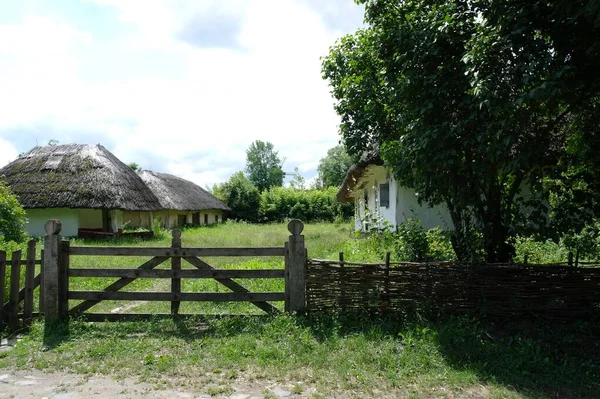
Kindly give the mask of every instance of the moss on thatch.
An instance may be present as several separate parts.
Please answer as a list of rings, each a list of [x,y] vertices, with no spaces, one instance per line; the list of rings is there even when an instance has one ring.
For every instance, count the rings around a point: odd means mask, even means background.
[[[11,189],[19,198],[24,208],[76,208],[99,209],[116,209],[136,211],[153,211],[161,209],[158,199],[134,171],[101,145],[68,144],[64,145],[38,147],[34,148],[0,170]]]
[[[225,204],[210,193],[199,186],[192,182],[170,174],[147,171],[143,171],[138,174],[159,200],[163,208],[167,210],[192,211],[207,210],[230,210]]]

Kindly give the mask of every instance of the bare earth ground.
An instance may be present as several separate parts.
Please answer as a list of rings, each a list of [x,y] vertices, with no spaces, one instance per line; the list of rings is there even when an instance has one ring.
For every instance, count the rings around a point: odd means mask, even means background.
[[[286,398],[294,399],[311,397],[315,392],[314,388],[300,394],[291,393],[290,388],[276,384],[270,384],[265,381],[257,382],[235,381],[231,384],[231,392],[224,392],[209,394],[211,387],[207,386],[197,390],[190,389],[188,384],[179,390],[174,382],[172,387],[157,387],[156,385],[140,381],[136,377],[117,380],[110,377],[96,375],[88,376],[65,373],[47,373],[36,370],[23,371],[5,370],[0,369],[0,398],[29,399],[85,399],[108,398],[130,399],[147,398],[168,399],[175,398],[192,399],[227,398],[231,399]]]

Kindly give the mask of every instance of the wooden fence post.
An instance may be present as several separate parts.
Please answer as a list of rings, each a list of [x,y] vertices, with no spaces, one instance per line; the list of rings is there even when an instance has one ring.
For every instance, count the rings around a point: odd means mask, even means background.
[[[339,305],[343,313],[346,311],[346,276],[344,266],[345,266],[344,257],[344,253],[339,251],[340,279],[340,298]]]
[[[58,220],[48,220],[45,225],[45,230],[46,234],[44,240],[44,265],[43,269],[44,277],[44,314],[45,322],[51,322],[55,321],[60,317],[59,302],[59,286],[60,250],[61,237],[60,232],[62,228],[62,223]]]
[[[12,253],[11,264],[10,286],[9,291],[9,325],[12,331],[16,331],[18,323],[19,298],[20,284],[20,276],[22,252],[19,250]]]
[[[173,230],[172,235],[172,242],[171,246],[172,248],[173,254],[179,255],[179,251],[181,248],[181,230]],[[172,293],[177,294],[181,293],[181,278],[173,278],[171,282],[171,289]],[[178,256],[173,256],[171,259],[171,267],[173,271],[177,271],[181,270],[181,258]],[[175,314],[175,315],[179,313],[180,303],[179,301],[171,301],[171,314]]]
[[[1,333],[5,317],[4,308],[4,288],[6,272],[6,252],[1,250],[0,251],[0,331]]]
[[[23,319],[25,323],[29,323],[32,319],[33,309],[35,269],[36,244],[36,240],[29,240],[27,247],[26,261],[25,282],[25,291],[24,304]]]
[[[302,233],[304,226],[300,220],[295,219],[288,222],[288,229],[291,234],[288,241],[286,256],[286,297],[289,301],[286,307],[286,310],[293,312],[304,310],[306,306],[306,267],[307,259],[304,241],[304,237]]]
[[[70,241],[61,241],[60,244],[59,267],[58,272],[58,304],[59,318],[66,319],[68,316],[68,301],[69,281],[68,272],[70,261],[69,255],[70,249]]]

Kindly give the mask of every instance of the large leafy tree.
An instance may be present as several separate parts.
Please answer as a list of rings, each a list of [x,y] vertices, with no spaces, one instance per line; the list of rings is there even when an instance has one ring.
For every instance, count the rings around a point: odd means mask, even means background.
[[[581,131],[584,120],[594,119],[600,84],[593,73],[599,65],[598,45],[594,39],[599,35],[598,3],[591,1],[560,1],[550,2],[518,0],[509,2],[483,1],[415,0],[409,1],[370,0],[365,2],[367,28],[342,38],[332,48],[323,62],[323,75],[330,83],[337,102],[335,108],[342,118],[340,129],[344,143],[352,156],[379,145],[382,157],[401,184],[415,188],[421,201],[431,204],[446,203],[455,229],[454,245],[459,258],[468,258],[474,252],[469,245],[472,227],[482,232],[486,261],[507,261],[513,250],[508,240],[523,229],[541,230],[547,191],[542,184],[557,173],[557,165],[568,165],[566,147],[574,136],[584,143],[595,135]]]
[[[249,179],[261,192],[267,190],[271,187],[283,186],[283,179],[285,174],[282,169],[282,160],[279,158],[277,150],[276,152],[272,143],[255,140],[246,151],[247,158],[246,163],[246,171]]]
[[[328,150],[325,157],[320,159],[319,164],[317,169],[320,182],[323,187],[339,187],[342,183],[348,170],[352,166],[353,161],[349,154],[346,151],[343,145],[338,145]]]

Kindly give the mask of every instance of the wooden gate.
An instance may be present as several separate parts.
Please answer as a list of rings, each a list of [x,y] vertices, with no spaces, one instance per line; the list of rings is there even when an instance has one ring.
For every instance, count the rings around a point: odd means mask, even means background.
[[[284,301],[286,311],[299,311],[305,307],[306,251],[304,247],[303,223],[294,219],[287,225],[291,234],[287,242],[280,247],[222,248],[182,248],[181,243],[181,231],[174,230],[171,247],[72,247],[69,241],[62,241],[59,234],[61,226],[60,221],[52,220],[46,223],[44,267],[44,311],[46,319],[63,318],[69,316],[84,317],[90,320],[116,320],[130,318],[154,317],[154,314],[138,314],[86,313],[90,308],[104,300],[143,301],[167,301],[171,303],[171,314],[179,314],[180,303],[186,301],[234,302],[241,301],[249,302],[268,313],[274,313],[278,310],[269,302]],[[283,257],[285,269],[237,270],[216,269],[200,258],[205,257]],[[122,257],[139,256],[151,258],[136,268],[103,269],[99,268],[71,268],[71,259],[78,256],[115,256]],[[252,292],[232,279],[253,279],[257,278],[277,278],[285,280],[285,290],[281,292]],[[171,280],[169,292],[126,292],[121,290],[136,280],[146,278]],[[181,279],[211,279],[228,288],[232,292],[181,292]],[[100,291],[74,291],[69,288],[69,278],[118,278]],[[155,269],[166,262],[170,262],[170,269]],[[69,308],[69,300],[81,300],[76,306]],[[194,267],[193,269],[182,269],[182,261]]]
[[[30,240],[27,245],[27,250],[24,258],[21,250],[12,253],[9,260],[6,252],[0,250],[0,330],[1,332],[7,323],[12,331],[16,331],[19,327],[19,320],[22,320],[25,325],[29,323],[34,316],[38,316],[39,312],[34,312],[34,291],[41,283],[41,260],[36,258],[36,240]],[[43,305],[42,295],[39,295],[40,301],[39,308],[42,309]],[[8,266],[10,266],[10,272],[7,274]],[[39,267],[40,271],[36,271],[36,267]]]

